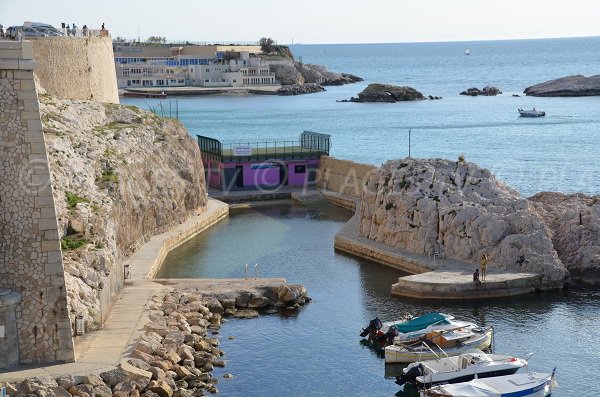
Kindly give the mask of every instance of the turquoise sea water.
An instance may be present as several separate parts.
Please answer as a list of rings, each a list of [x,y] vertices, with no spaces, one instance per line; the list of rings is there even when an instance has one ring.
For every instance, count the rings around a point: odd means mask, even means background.
[[[329,133],[333,138],[332,156],[379,165],[389,159],[408,155],[408,130],[412,128],[412,155],[416,157],[439,157],[455,159],[463,152],[468,160],[491,169],[500,178],[526,196],[544,190],[599,192],[600,97],[556,98],[512,97],[528,86],[554,78],[575,74],[591,75],[600,73],[600,38],[443,43],[339,45],[292,45],[293,53],[304,62],[326,65],[331,70],[356,74],[364,78],[366,82],[329,88],[323,93],[293,97],[263,96],[209,96],[177,99],[180,118],[192,134],[203,134],[223,140],[261,140],[271,138],[293,138],[305,130]],[[336,103],[338,99],[354,97],[371,81],[412,86],[427,95],[443,96],[443,100],[388,104]],[[495,97],[465,97],[458,94],[472,86],[496,85],[505,94]],[[543,109],[548,116],[538,119],[518,118],[518,107]],[[159,100],[122,98],[122,102],[146,108],[159,105]],[[164,109],[175,105],[175,98],[162,101]],[[471,49],[471,56],[463,55],[466,47]]]
[[[332,134],[332,156],[380,165],[388,159],[407,156],[407,129],[412,129],[412,155],[418,157],[441,157],[456,159],[463,152],[467,159],[491,169],[503,180],[526,196],[542,190],[579,191],[599,194],[600,97],[576,98],[553,98],[511,97],[530,85],[569,74],[600,74],[600,38],[459,43],[293,46],[293,52],[305,62],[323,64],[333,70],[356,74],[366,79],[364,83],[329,88],[323,93],[294,97],[227,95],[177,99],[180,118],[193,135],[199,133],[226,141],[294,138],[305,129]],[[530,367],[536,371],[550,371],[557,365],[560,387],[553,396],[600,396],[600,382],[596,381],[600,352],[595,341],[600,310],[600,294],[590,289],[480,302],[421,302],[394,298],[389,295],[390,286],[401,273],[396,270],[336,253],[333,249],[333,237],[350,214],[330,206],[304,208],[285,206],[268,209],[242,211],[173,252],[167,259],[161,277],[242,277],[244,263],[259,263],[261,277],[286,277],[289,282],[305,284],[314,300],[295,317],[264,316],[251,320],[232,320],[223,327],[221,334],[228,367],[215,370],[215,374],[234,373],[233,380],[221,380],[218,386],[224,396],[393,396],[399,388],[385,375],[384,361],[358,343],[358,332],[374,315],[389,321],[407,312],[441,311],[496,327],[496,351],[520,356],[535,351]],[[360,104],[335,102],[357,94],[370,82],[410,85],[427,94],[442,96],[444,100],[389,104]],[[481,86],[496,85],[504,92],[504,96],[475,98],[457,95],[471,86]],[[534,107],[547,111],[548,117],[540,119],[519,119],[517,107]],[[122,99],[122,103],[157,107],[159,100]],[[175,99],[162,101],[163,107],[175,106]],[[472,56],[463,55],[468,46]]]
[[[224,324],[219,335],[227,364],[223,369],[215,368],[215,375],[220,378],[218,387],[222,396],[394,396],[399,390],[392,377],[385,378],[386,372],[393,373],[394,368],[386,368],[383,360],[373,351],[359,343],[359,331],[376,315],[385,321],[400,318],[404,313],[447,312],[459,318],[495,326],[495,352],[522,356],[534,351],[530,364],[531,371],[548,372],[557,367],[559,387],[552,396],[590,397],[600,395],[600,383],[597,378],[600,350],[596,344],[600,304],[600,292],[589,290],[568,291],[476,302],[430,302],[390,297],[390,286],[403,273],[391,268],[337,253],[333,250],[333,238],[350,213],[330,205],[303,207],[288,205],[262,209],[237,211],[229,218],[169,254],[159,277],[199,277],[218,278],[243,277],[243,264],[248,263],[251,271],[258,262],[260,277],[284,277],[291,283],[300,283],[306,286],[313,301],[294,316],[264,315],[252,320],[232,320]],[[222,379],[223,373],[233,373],[234,379]]]

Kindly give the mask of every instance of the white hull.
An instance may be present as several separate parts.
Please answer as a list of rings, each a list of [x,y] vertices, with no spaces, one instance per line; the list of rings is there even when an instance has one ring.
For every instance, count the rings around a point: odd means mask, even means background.
[[[549,374],[523,373],[518,374],[481,379],[477,379],[467,382],[438,386],[422,391],[420,396],[427,397],[467,397],[471,396],[492,397],[507,397],[511,396],[528,397],[546,397],[551,395],[553,387],[553,375]]]
[[[418,362],[409,365],[404,371],[405,372],[418,364],[421,364],[425,374],[414,378],[419,385],[431,385],[447,383],[464,382],[472,379],[477,375],[482,378],[492,376],[497,376],[513,374],[526,365],[528,361],[509,356],[489,354],[478,351],[453,357],[445,357],[437,360]]]
[[[491,346],[493,329],[489,328],[480,337],[476,337],[464,342],[461,346],[444,349],[443,352],[436,348],[430,349],[425,346],[421,345],[414,348],[407,347],[406,345],[398,344],[390,345],[385,348],[385,363],[409,363],[417,361],[434,360],[447,354],[449,356],[456,356],[475,349],[485,350]]]

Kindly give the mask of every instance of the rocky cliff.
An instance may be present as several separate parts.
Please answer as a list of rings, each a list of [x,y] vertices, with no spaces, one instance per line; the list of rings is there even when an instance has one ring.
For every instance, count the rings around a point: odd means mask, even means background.
[[[115,289],[116,280],[122,281],[122,259],[151,236],[181,222],[201,210],[207,201],[202,163],[198,146],[182,125],[175,120],[165,119],[134,107],[86,101],[60,100],[43,93],[39,99],[52,179],[65,268],[70,312],[71,316],[84,314],[90,327],[98,326],[102,318],[102,299],[106,298],[107,288]]]
[[[276,64],[270,65],[270,70],[275,74],[275,78],[284,85],[293,85],[309,83],[324,85],[339,85],[363,81],[360,77],[345,73],[337,73],[329,71],[325,66],[310,64],[303,64],[298,62],[294,62],[289,64]]]
[[[576,75],[572,76],[568,76],[544,82],[526,88],[524,92],[526,95],[546,97],[558,96],[562,97],[577,96],[589,96],[600,95],[600,75],[597,75],[588,77],[581,75]]]
[[[551,192],[543,192],[535,195],[529,199],[545,224],[560,259],[568,269],[572,278],[580,280],[586,283],[600,284],[600,196],[589,196],[582,194],[567,194]]]
[[[445,253],[448,257],[478,264],[482,255],[487,254],[490,259],[490,269],[499,268],[541,273],[547,286],[561,285],[570,275],[559,259],[545,228],[531,204],[514,190],[500,182],[487,170],[468,162],[433,159],[425,160],[405,159],[388,162],[369,177],[363,194],[360,216],[359,233],[368,238],[418,254],[427,254],[434,251]]]

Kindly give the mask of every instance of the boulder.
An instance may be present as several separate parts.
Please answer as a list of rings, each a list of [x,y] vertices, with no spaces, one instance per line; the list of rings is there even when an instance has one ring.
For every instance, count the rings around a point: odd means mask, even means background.
[[[350,102],[388,102],[392,103],[400,101],[409,101],[422,100],[426,99],[422,93],[411,87],[403,86],[397,86],[385,84],[373,83],[367,86],[363,91],[358,94],[358,98],[351,98]]]
[[[495,96],[503,93],[497,87],[491,86],[486,86],[481,90],[476,87],[473,87],[469,88],[465,91],[461,92],[460,95],[475,96]]]
[[[141,369],[125,361],[126,362],[121,362],[119,366],[122,371],[126,374],[128,379],[134,382],[138,385],[140,390],[144,390],[152,379],[153,373],[147,370]],[[148,365],[148,370],[150,367]]]
[[[304,83],[306,84],[301,84],[285,85],[277,90],[277,95],[284,96],[288,96],[308,94],[321,92],[326,90],[320,85],[315,83]]]
[[[389,161],[376,172],[370,175],[363,190],[358,233],[366,238],[419,255],[426,255],[432,252],[443,252],[447,257],[478,265],[483,254],[490,258],[489,270],[502,269],[534,273],[543,275],[543,283],[546,288],[562,287],[569,277],[569,273],[559,258],[543,223],[531,204],[517,192],[496,179],[490,171],[464,161],[404,159]]]
[[[600,75],[596,75],[588,77],[581,75],[572,75],[540,83],[526,88],[523,92],[528,96],[551,97],[593,96],[600,95]]]
[[[147,388],[154,393],[161,397],[172,397],[173,393],[173,389],[164,381],[160,380],[152,380],[148,386]]]
[[[68,376],[63,376],[56,378],[57,385],[67,390],[74,386],[82,383],[84,379],[82,376],[78,376],[66,375]]]
[[[238,309],[234,315],[234,317],[238,318],[247,319],[258,317],[259,315],[258,311],[257,311],[253,309]]]

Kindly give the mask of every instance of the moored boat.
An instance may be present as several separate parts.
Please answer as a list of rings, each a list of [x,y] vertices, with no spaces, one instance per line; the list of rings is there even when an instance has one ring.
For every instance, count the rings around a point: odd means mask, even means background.
[[[366,328],[365,327],[359,335],[363,337],[368,337],[368,340],[382,347],[398,342],[405,342],[417,339],[432,331],[444,331],[463,328],[470,329],[477,329],[481,327],[471,322],[456,320],[453,316],[442,313],[432,312],[407,320],[394,321],[382,323],[378,318],[373,319]]]
[[[530,110],[519,108],[518,111],[521,117],[542,117],[546,115],[545,111],[541,111],[537,110],[534,108]]]
[[[443,356],[456,356],[467,352],[473,349],[485,350],[491,346],[493,334],[493,327],[485,329],[469,329],[463,328],[445,331],[433,331],[420,338],[416,341],[412,341],[404,343],[398,342],[385,347],[385,363],[407,363],[424,360],[433,360]]]
[[[506,355],[494,354],[487,354],[480,350],[473,350],[454,357],[443,357],[434,360],[420,361],[412,363],[404,368],[402,375],[398,376],[396,383],[400,384],[409,383],[413,384],[421,388],[441,384],[465,382],[474,379],[475,377],[482,378],[515,374],[520,369],[527,365],[527,360]]]
[[[524,373],[480,379],[474,379],[468,382],[459,383],[435,386],[429,389],[421,391],[421,397],[469,397],[473,396],[488,397],[548,397],[557,386],[554,379],[555,371],[550,374],[546,373]]]
[[[167,97],[167,94],[164,92],[152,92],[132,91],[128,91],[124,90],[122,95],[125,97],[149,98],[154,98],[163,99]]]

